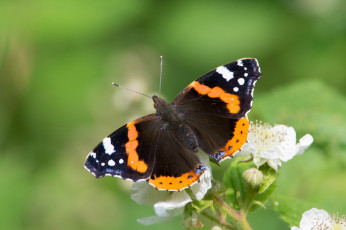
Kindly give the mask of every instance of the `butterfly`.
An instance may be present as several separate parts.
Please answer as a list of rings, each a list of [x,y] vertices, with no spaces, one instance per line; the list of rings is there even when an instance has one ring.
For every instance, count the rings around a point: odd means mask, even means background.
[[[159,190],[180,191],[198,182],[206,169],[197,155],[199,148],[213,161],[218,162],[234,156],[247,141],[249,126],[247,115],[252,106],[255,83],[261,76],[260,68],[257,60],[252,58],[244,58],[221,66],[204,75],[191,83],[176,96],[172,103],[168,103],[164,100],[156,96],[152,97],[156,113],[139,118],[124,125],[102,140],[88,155],[85,162],[85,168],[97,178],[105,176],[119,177],[127,180],[136,181],[145,180]]]

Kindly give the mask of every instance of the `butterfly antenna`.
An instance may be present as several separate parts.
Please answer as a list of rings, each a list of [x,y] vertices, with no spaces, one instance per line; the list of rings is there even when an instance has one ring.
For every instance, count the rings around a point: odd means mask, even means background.
[[[163,68],[163,58],[164,57],[160,56],[160,75],[159,90],[159,94],[161,97],[161,92],[162,78],[162,74],[163,70],[162,72]]]
[[[152,97],[145,94],[132,89],[126,87],[113,82],[112,81],[112,85],[122,88],[123,88],[132,92],[145,96],[151,99]]]

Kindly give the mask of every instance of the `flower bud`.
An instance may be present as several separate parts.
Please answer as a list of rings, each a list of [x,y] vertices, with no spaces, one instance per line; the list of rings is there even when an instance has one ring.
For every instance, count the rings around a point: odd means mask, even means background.
[[[245,171],[242,176],[246,184],[252,188],[253,189],[258,189],[262,183],[263,181],[263,176],[262,172],[255,168],[250,168]]]

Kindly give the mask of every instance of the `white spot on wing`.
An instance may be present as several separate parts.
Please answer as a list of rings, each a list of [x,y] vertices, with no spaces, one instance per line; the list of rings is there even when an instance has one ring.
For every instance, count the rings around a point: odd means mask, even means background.
[[[221,66],[217,68],[216,71],[218,73],[222,75],[222,77],[228,81],[234,78],[234,76],[233,72],[232,72],[227,68],[225,66]]]
[[[111,139],[108,137],[107,137],[103,140],[103,144],[105,151],[106,154],[110,155],[115,152],[114,147],[111,143]]]
[[[119,164],[123,164],[124,162],[123,158],[122,160],[121,158],[119,161]]]
[[[103,162],[102,161],[101,166],[105,166],[105,163]]]
[[[244,73],[244,76],[247,77],[248,75],[248,73]]]
[[[238,87],[234,87],[233,90],[234,92],[238,92],[239,88]]]
[[[244,78],[239,78],[238,81],[239,85],[243,85],[245,82]]]
[[[115,162],[113,160],[109,160],[108,163],[109,166],[115,166]]]
[[[90,154],[91,157],[96,158],[96,153],[92,152]]]
[[[237,63],[238,66],[243,66],[242,60],[238,60]]]

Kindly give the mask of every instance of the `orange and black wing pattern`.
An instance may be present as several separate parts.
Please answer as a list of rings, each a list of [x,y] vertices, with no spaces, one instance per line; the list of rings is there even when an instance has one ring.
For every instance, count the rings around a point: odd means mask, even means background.
[[[87,157],[85,163],[85,168],[97,178],[105,176],[109,176],[120,177],[124,179],[135,181],[148,179],[152,173],[155,161],[155,145],[153,145],[151,141],[155,136],[158,121],[155,114],[151,114],[128,123],[117,130],[102,140]]]
[[[248,120],[246,116],[252,107],[253,93],[256,81],[261,77],[260,68],[256,59],[249,58],[245,58],[219,67],[194,81],[187,87],[174,99],[173,103],[184,118],[184,120],[195,132],[198,137],[199,146],[213,159],[219,162],[234,155],[246,143],[248,134],[249,124]]]
[[[249,122],[246,115],[250,110],[252,105],[254,85],[261,76],[260,70],[256,59],[246,58],[219,67],[194,81],[187,87],[169,104],[163,100],[153,95],[154,105],[158,113],[146,116],[133,121],[123,126],[102,140],[89,154],[85,162],[85,168],[96,177],[112,176],[134,181],[145,180],[159,190],[180,191],[200,181],[201,177],[207,169],[197,155],[198,146],[211,157],[214,161],[219,162],[234,155],[246,143],[249,129]]]
[[[198,182],[205,170],[204,166],[197,157],[196,152],[185,147],[177,137],[180,133],[175,133],[153,114],[133,121],[123,126],[102,140],[87,157],[84,167],[96,177],[111,176],[133,181],[146,180],[154,187],[159,190],[180,191]]]

